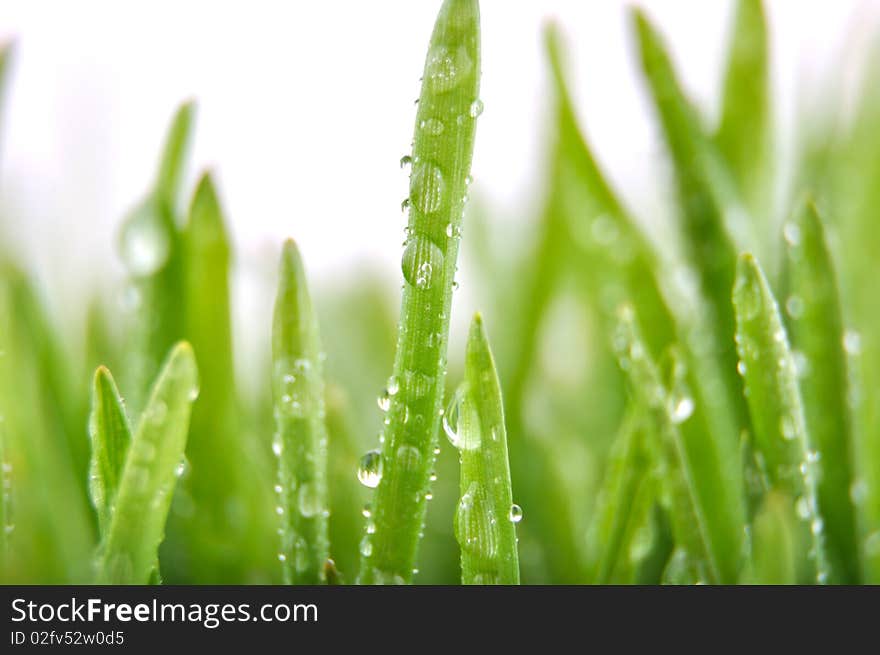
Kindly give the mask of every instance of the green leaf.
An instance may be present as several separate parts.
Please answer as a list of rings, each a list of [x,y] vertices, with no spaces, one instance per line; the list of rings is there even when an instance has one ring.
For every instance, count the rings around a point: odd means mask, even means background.
[[[800,521],[800,531],[810,536],[809,562],[802,560],[798,567],[799,581],[825,582],[828,574],[824,550],[824,527],[817,501],[816,486],[818,455],[811,448],[793,359],[776,301],[756,260],[749,253],[740,256],[733,298],[737,319],[736,343],[740,358],[738,369],[743,377],[754,430],[753,437],[760,468],[767,476],[771,487],[788,496],[795,504]]]
[[[160,161],[159,169],[155,185],[155,189],[161,200],[172,212],[176,212],[179,205],[186,173],[189,151],[191,146],[196,112],[196,106],[194,101],[187,101],[178,108],[168,132]]]
[[[102,366],[96,370],[93,383],[92,398],[92,407],[89,422],[89,430],[92,446],[89,478],[91,499],[98,516],[99,534],[103,536],[107,534],[131,438],[131,429],[122,400],[110,371]]]
[[[494,361],[480,315],[476,314],[471,325],[466,350],[465,380],[457,392],[459,418],[456,426],[452,417],[448,417],[444,428],[454,435],[459,450],[461,467],[460,480],[461,497],[455,515],[455,533],[461,548],[462,584],[519,584],[519,568],[515,525],[522,517],[522,509],[513,504],[506,432],[500,386]]]
[[[841,307],[833,264],[827,245],[821,220],[813,203],[807,202],[797,210],[794,216],[784,227],[787,324],[798,367],[800,389],[808,432],[819,456],[820,474],[818,484],[819,508],[825,522],[825,538],[832,583],[857,584],[860,578],[860,561],[855,510],[850,493],[853,483],[853,447],[852,422],[848,397],[849,385]]]
[[[766,497],[754,520],[752,528],[752,556],[749,570],[744,576],[743,582],[747,584],[776,585],[794,585],[797,581],[796,559],[800,545],[798,541],[800,534],[797,528],[796,510],[789,496],[776,492],[771,492]]]
[[[194,355],[190,345],[182,341],[173,348],[152,388],[149,401],[132,439],[124,467],[108,532],[97,561],[97,583],[102,584],[147,584],[156,567],[159,546],[164,536],[165,523],[184,454],[192,403],[198,395],[198,374]]]
[[[771,118],[769,92],[768,40],[766,19],[762,0],[737,0],[735,20],[728,52],[727,66],[724,81],[720,124],[715,135],[715,142],[730,170],[740,193],[755,217],[766,216],[769,208],[771,137]]]
[[[461,230],[461,220],[469,179],[477,117],[483,108],[479,96],[480,64],[479,31],[479,8],[477,0],[445,0],[440,10],[430,42],[419,101],[413,145],[410,183],[408,236],[402,260],[404,286],[392,386],[399,390],[390,398],[383,448],[384,474],[376,490],[373,505],[375,532],[365,536],[360,577],[361,583],[410,582],[426,508],[442,401],[451,302]],[[412,447],[419,457],[398,461],[398,452]]]
[[[323,374],[317,321],[311,305],[301,258],[294,241],[287,240],[282,255],[273,325],[273,390],[276,424],[273,449],[278,459],[279,483],[278,490],[281,527],[281,545],[279,554],[287,584],[320,584],[325,582],[324,566],[328,559],[327,438],[325,419]]]

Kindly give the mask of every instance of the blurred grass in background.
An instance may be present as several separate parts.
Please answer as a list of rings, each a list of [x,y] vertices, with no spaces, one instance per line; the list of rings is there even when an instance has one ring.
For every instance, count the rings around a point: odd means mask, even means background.
[[[753,438],[754,396],[747,405],[735,350],[732,294],[737,255],[747,250],[758,258],[782,313],[804,405],[805,423],[833,486],[819,484],[822,546],[830,552],[830,582],[880,582],[880,310],[875,285],[880,239],[875,220],[880,202],[880,46],[862,54],[866,63],[859,93],[845,111],[842,95],[830,93],[822,107],[803,107],[793,184],[778,172],[769,90],[767,29],[760,1],[739,0],[722,80],[720,121],[715,126],[687,99],[660,37],[642,14],[632,13],[643,71],[669,154],[678,201],[675,231],[654,242],[639,227],[655,217],[634,217],[603,176],[572,104],[565,64],[564,26],[546,27],[550,85],[543,209],[522,226],[494,220],[491,208],[473,202],[464,222],[463,254],[493,348],[505,406],[514,500],[526,513],[517,530],[523,583],[804,581],[802,558],[820,559],[798,528],[797,503],[766,474],[761,440]],[[236,253],[226,227],[241,216],[227,216],[209,172],[193,190],[180,188],[196,123],[194,105],[186,104],[174,116],[155,179],[121,224],[120,251],[130,276],[107,282],[120,293],[82,298],[83,317],[52,314],[52,289],[41,289],[0,222],[0,455],[3,460],[0,561],[3,582],[58,583],[91,581],[99,525],[89,502],[89,398],[93,370],[105,364],[117,375],[130,417],[136,417],[169,347],[182,338],[192,342],[200,372],[200,396],[194,405],[183,473],[178,483],[159,558],[166,583],[280,583],[274,510],[269,315],[249,318],[267,346],[265,356],[247,363],[261,386],[245,389],[234,364],[229,291]],[[325,355],[330,554],[346,581],[355,580],[368,491],[357,483],[360,454],[376,445],[383,418],[375,402],[394,362],[398,296],[379,279],[363,275],[313,290]],[[452,519],[458,498],[457,452],[443,440],[415,583],[459,583],[459,556]],[[450,350],[447,397],[463,378],[463,353]],[[818,208],[814,218],[800,218],[805,192]],[[14,58],[8,46],[0,54],[0,81]],[[85,330],[69,328],[84,318]]]

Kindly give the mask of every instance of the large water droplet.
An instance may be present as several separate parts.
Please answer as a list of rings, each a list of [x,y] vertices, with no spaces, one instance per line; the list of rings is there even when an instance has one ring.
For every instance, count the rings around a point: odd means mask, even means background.
[[[297,506],[300,513],[303,517],[310,518],[318,515],[321,511],[321,503],[316,484],[312,481],[301,485],[298,492],[297,501]]]
[[[480,447],[480,437],[477,423],[472,416],[462,416],[465,412],[474,410],[465,405],[466,385],[462,384],[457,390],[450,402],[442,418],[442,424],[445,434],[452,445],[460,450],[474,450]]]
[[[670,397],[669,415],[672,422],[678,424],[682,423],[692,416],[695,408],[695,404],[693,398],[688,395],[675,397],[675,396]]]
[[[162,223],[156,201],[146,201],[126,220],[121,233],[121,255],[130,273],[135,276],[148,276],[158,271],[166,262],[170,253],[170,237],[168,227]]]
[[[421,161],[414,166],[410,182],[410,198],[417,209],[426,214],[432,214],[439,210],[444,201],[446,190],[446,184],[442,171],[435,165],[426,161]]]
[[[409,241],[402,257],[402,269],[404,277],[409,284],[419,289],[425,290],[430,289],[442,275],[443,255],[439,248],[427,237],[415,235]]]
[[[378,486],[381,480],[383,472],[383,465],[381,453],[377,450],[370,450],[362,456],[359,465],[357,475],[359,481],[365,486],[370,488],[374,488]]]
[[[521,507],[517,504],[513,504],[510,508],[508,516],[509,520],[513,523],[518,523],[522,520],[523,516],[523,511]]]

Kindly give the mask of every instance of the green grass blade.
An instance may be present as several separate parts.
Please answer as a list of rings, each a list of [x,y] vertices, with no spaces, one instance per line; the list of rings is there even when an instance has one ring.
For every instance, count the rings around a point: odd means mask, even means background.
[[[275,406],[276,431],[273,446],[279,465],[278,507],[282,529],[280,556],[286,584],[320,584],[325,582],[324,567],[328,559],[327,436],[325,421],[323,374],[317,321],[308,292],[301,258],[294,242],[290,239],[285,243],[281,261],[279,287],[273,323],[273,391]]]
[[[723,90],[720,124],[715,135],[715,142],[730,170],[741,195],[755,216],[767,215],[770,184],[770,141],[771,118],[769,94],[768,43],[767,25],[762,0],[737,0],[735,20],[729,50]]]
[[[189,152],[191,145],[195,122],[196,108],[194,101],[189,101],[181,104],[172,120],[161,157],[155,187],[156,192],[161,198],[164,204],[176,213],[180,202],[185,178]]]
[[[107,537],[98,556],[97,581],[102,584],[147,584],[156,567],[159,546],[164,536],[165,523],[184,453],[189,423],[191,405],[198,393],[198,374],[194,355],[190,346],[183,341],[172,349],[152,389],[149,401],[132,439],[119,487]]]
[[[768,477],[771,487],[789,496],[795,502],[800,520],[800,530],[810,536],[809,562],[802,562],[798,568],[800,581],[825,582],[828,574],[823,543],[823,522],[817,505],[816,482],[816,452],[811,449],[793,358],[775,299],[757,261],[749,254],[743,254],[739,261],[736,281],[733,291],[733,303],[736,309],[737,323],[736,341],[740,359],[738,366],[745,383],[745,391],[751,413],[754,443],[762,469]]]
[[[712,539],[720,529],[717,517],[725,518],[729,511],[722,497],[700,498],[694,479],[722,476],[718,471],[707,467],[696,468],[691,465],[679,427],[693,413],[693,400],[689,394],[682,394],[664,384],[658,366],[651,356],[637,326],[632,306],[624,306],[619,312],[619,324],[614,338],[621,367],[627,375],[634,395],[640,407],[647,415],[647,428],[651,438],[655,440],[650,451],[659,462],[660,482],[669,510],[675,540],[682,553],[682,577],[693,584],[700,581],[718,582],[725,560],[740,555],[724,553],[721,547],[724,543],[723,537]],[[684,376],[681,362],[676,361],[673,365],[676,382]]]
[[[479,99],[480,58],[479,39],[479,9],[477,0],[445,0],[440,10],[430,42],[416,120],[410,181],[408,237],[402,260],[404,287],[393,376],[397,393],[391,398],[383,447],[384,475],[377,487],[373,503],[375,532],[366,536],[360,578],[362,583],[410,582],[425,512],[441,408],[452,292],[460,238],[462,216],[473,153],[476,119],[483,107]],[[419,457],[398,458],[398,452],[409,452],[412,447]]]
[[[853,438],[848,392],[849,387],[843,323],[835,273],[820,217],[810,201],[800,208],[784,228],[787,325],[799,368],[799,383],[808,432],[819,456],[818,496],[820,512],[824,519],[826,547],[829,563],[830,582],[857,584],[861,575],[855,509],[851,496],[853,481]]]
[[[748,427],[748,414],[741,392],[742,386],[735,373],[736,353],[733,347],[734,317],[729,297],[735,274],[736,250],[725,225],[723,211],[711,172],[712,168],[708,142],[701,129],[699,116],[683,93],[661,38],[642,11],[635,10],[634,18],[641,54],[642,68],[651,91],[668,149],[674,164],[681,206],[682,230],[687,253],[697,279],[703,317],[701,357],[708,357],[716,362],[718,381],[723,384],[726,401],[739,429]]]
[[[443,426],[455,439],[455,445],[459,448],[461,465],[460,482],[461,496],[455,517],[455,532],[461,548],[462,584],[519,584],[519,568],[515,525],[522,517],[521,509],[513,504],[506,432],[500,386],[494,361],[480,315],[476,314],[471,326],[466,349],[465,380],[457,393],[460,399],[458,425],[453,426],[451,416]]]
[[[125,411],[123,402],[110,371],[102,366],[96,370],[93,383],[91,415],[89,421],[89,430],[92,447],[89,479],[91,499],[97,513],[99,533],[102,537],[107,534],[131,438],[131,428]]]
[[[749,571],[745,574],[743,582],[750,584],[773,585],[792,585],[797,583],[796,557],[799,549],[795,510],[791,498],[778,492],[771,492],[766,497],[755,517],[752,529],[752,556]]]

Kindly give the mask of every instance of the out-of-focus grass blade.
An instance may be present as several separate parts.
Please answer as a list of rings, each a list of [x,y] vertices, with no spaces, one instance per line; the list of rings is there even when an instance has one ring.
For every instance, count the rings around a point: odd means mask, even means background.
[[[175,484],[181,471],[192,403],[198,395],[198,374],[194,355],[190,345],[182,341],[171,350],[151,391],[150,398],[131,441],[107,535],[98,557],[97,580],[99,584],[147,584],[157,566],[158,548],[164,536],[165,525]]]
[[[273,391],[275,406],[276,430],[273,446],[279,464],[278,508],[282,532],[279,556],[287,584],[320,584],[325,582],[324,567],[328,558],[327,449],[327,435],[325,423],[323,371],[317,321],[312,308],[301,258],[294,242],[288,239],[283,248],[273,326]]]
[[[659,370],[638,330],[633,307],[625,304],[619,311],[615,342],[620,364],[630,380],[630,387],[647,419],[648,438],[655,440],[650,451],[659,462],[659,476],[664,503],[668,507],[677,548],[681,550],[680,582],[719,581],[719,571],[735,568],[740,556],[738,552],[728,553],[723,550],[724,538],[713,539],[714,534],[726,526],[718,527],[718,517],[724,518],[730,513],[723,497],[700,497],[697,491],[695,479],[721,476],[716,470],[706,467],[697,470],[690,464],[678,426],[691,417],[694,407],[691,395],[665,386]],[[680,386],[684,373],[679,370],[672,374]],[[671,365],[675,369],[680,369],[684,364],[677,360]]]
[[[812,201],[797,209],[793,218],[785,224],[783,231],[785,245],[786,319],[796,363],[808,432],[819,456],[818,496],[820,512],[825,522],[825,536],[831,582],[854,584],[860,580],[860,560],[855,510],[851,496],[853,482],[852,461],[853,442],[848,394],[849,385],[845,347],[846,341],[834,268],[827,246],[821,220]]]
[[[641,55],[642,68],[651,92],[675,170],[681,206],[682,232],[687,252],[697,280],[700,297],[701,331],[699,357],[715,360],[717,371],[715,381],[724,385],[715,395],[723,393],[739,429],[748,427],[748,414],[741,392],[742,386],[735,373],[736,353],[733,347],[734,317],[729,297],[735,274],[736,251],[724,220],[723,208],[719,201],[708,142],[701,128],[699,116],[682,91],[661,38],[644,13],[635,9],[634,19]]]
[[[126,216],[120,232],[120,253],[129,273],[131,283],[126,295],[131,298],[130,307],[133,336],[126,366],[129,407],[134,417],[140,412],[150,383],[158,371],[162,359],[173,344],[183,336],[185,323],[183,288],[182,244],[177,213],[177,198],[182,183],[193,126],[194,104],[186,103],[177,110],[167,136],[160,162],[160,171],[156,181],[143,200]]]
[[[99,534],[103,536],[107,534],[126,457],[131,439],[131,430],[122,400],[110,371],[104,367],[100,367],[96,370],[93,382],[91,415],[89,421],[89,430],[92,448],[89,481],[91,498],[98,517]]]
[[[792,585],[797,583],[796,557],[798,552],[803,546],[797,542],[800,533],[797,529],[794,509],[791,498],[779,492],[773,491],[767,495],[752,524],[752,555],[748,570],[744,574],[742,582],[748,584],[773,585]]]
[[[644,427],[638,412],[632,411],[625,419],[613,445],[587,536],[589,579],[593,584],[607,584],[620,579],[620,569],[627,568],[630,544],[626,538],[634,532],[631,525],[640,523],[642,518],[638,509],[645,505],[637,500],[646,493],[653,498],[655,487],[651,472],[650,455],[646,449]]]
[[[810,547],[806,559],[799,558],[798,577],[801,582],[826,582],[828,574],[827,563],[824,551],[824,527],[817,500],[816,486],[818,454],[811,448],[794,363],[776,301],[756,260],[749,253],[740,256],[733,296],[737,319],[736,343],[740,357],[738,368],[743,377],[754,430],[753,436],[760,467],[768,477],[771,487],[790,496],[799,518],[799,531],[809,536]]]
[[[513,504],[505,425],[500,385],[481,317],[478,313],[472,321],[466,348],[465,380],[458,392],[458,424],[453,426],[454,418],[449,416],[444,426],[459,451],[461,464],[460,481],[461,496],[455,515],[455,531],[461,550],[462,584],[519,584],[519,570],[515,524],[522,518],[522,509]]]
[[[715,142],[731,172],[740,194],[755,217],[767,216],[770,185],[771,117],[769,97],[767,25],[762,0],[737,0],[735,19],[728,52],[727,66],[724,81],[720,124],[715,135]]]

